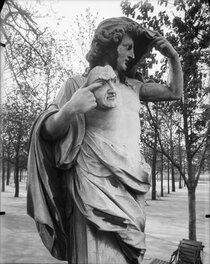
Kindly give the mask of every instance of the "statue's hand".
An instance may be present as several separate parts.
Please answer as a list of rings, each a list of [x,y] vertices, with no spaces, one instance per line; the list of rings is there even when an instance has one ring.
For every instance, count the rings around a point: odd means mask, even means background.
[[[93,91],[103,85],[99,83],[95,83],[90,85],[86,87],[86,83],[76,91],[73,95],[70,100],[65,103],[60,109],[60,110],[46,119],[44,128],[44,136],[47,135],[46,140],[48,137],[54,140],[58,139],[63,137],[67,131],[69,127],[69,124],[71,120],[71,115],[75,114],[76,113],[84,113],[96,107],[97,105],[95,97],[93,93]]]
[[[177,53],[171,44],[162,36],[158,33],[158,35],[153,42],[154,47],[164,56],[169,57],[167,58],[171,58],[177,55]]]
[[[84,85],[77,90],[73,95],[69,102],[71,109],[73,108],[73,111],[77,113],[85,113],[91,110],[97,106],[96,99],[94,95],[93,91],[102,86],[102,84],[100,83],[94,83],[88,86],[87,87],[85,82]]]

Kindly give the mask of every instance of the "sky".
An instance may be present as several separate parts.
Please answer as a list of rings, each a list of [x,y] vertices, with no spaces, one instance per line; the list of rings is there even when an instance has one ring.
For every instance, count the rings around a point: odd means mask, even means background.
[[[67,30],[71,31],[71,28],[74,27],[74,23],[76,15],[84,14],[86,9],[90,7],[91,14],[96,15],[98,12],[98,18],[97,22],[100,23],[103,19],[115,16],[119,16],[123,15],[120,6],[121,0],[106,0],[108,1],[100,0],[91,0],[93,1],[85,0],[29,0],[16,0],[23,8],[27,8],[30,10],[38,11],[36,15],[40,15],[44,18],[38,19],[34,19],[38,24],[40,28],[48,26],[54,31],[61,35]],[[8,73],[4,71],[4,63],[3,56],[1,53],[1,73],[2,79],[9,80],[10,78]],[[132,3],[136,3],[137,1],[132,0]],[[5,84],[4,87],[8,87]],[[56,19],[60,18],[60,20]]]
[[[54,27],[59,30],[62,31],[72,25],[74,21],[76,16],[85,12],[85,9],[90,8],[91,13],[95,15],[98,11],[98,18],[100,23],[104,19],[112,17],[120,16],[124,16],[120,6],[121,0],[90,0],[92,1],[86,0],[40,0],[40,12],[44,14],[48,13],[49,17],[45,20],[45,24]],[[157,0],[148,0],[148,2],[152,4],[155,8],[154,12],[156,12],[163,9],[163,6],[160,7]],[[62,16],[61,24],[58,27],[56,19],[55,21],[56,16]],[[140,2],[135,0],[128,0],[133,4]],[[172,12],[169,4],[167,8],[170,14]],[[21,2],[25,2],[25,0],[16,0]],[[35,0],[30,2],[36,2]]]
[[[119,0],[109,0],[107,1],[97,0],[94,1],[84,0],[75,1],[71,0],[70,1],[60,0],[57,1],[55,0],[50,1],[51,2],[53,7],[57,9],[57,10],[65,15],[70,21],[75,15],[75,14],[84,12],[84,10],[88,7],[90,7],[93,12],[98,12],[100,16],[105,18],[113,16],[117,16],[122,14],[120,6],[121,1]],[[132,2],[136,2],[138,1],[134,1]]]
[[[120,0],[86,0],[41,0],[38,11],[44,16],[42,20],[41,18],[39,21],[40,26],[49,26],[54,31],[59,32],[59,34],[65,33],[67,37],[71,35],[72,28],[77,29],[74,25],[76,15],[84,14],[86,9],[90,7],[90,13],[97,16],[96,26],[104,19],[112,17],[124,16],[121,9],[120,5],[122,1]],[[155,8],[154,13],[156,13],[162,9],[162,6],[157,5],[158,0],[149,0],[148,2],[153,4]],[[138,3],[139,1],[133,0],[129,0],[132,5]],[[24,1],[27,5],[29,1],[21,0],[16,0],[21,2]],[[170,6],[168,6],[169,13],[171,13]],[[62,18],[58,21],[58,17]],[[47,17],[44,15],[48,14]],[[35,2],[35,0],[30,3]]]
[[[98,11],[98,23],[102,21],[105,18],[116,16],[121,16],[122,14],[120,6],[121,0],[109,0],[105,1],[101,0],[95,0],[91,1],[87,0],[37,0],[16,0],[18,4],[20,4],[23,8],[26,7],[30,10],[33,9],[38,11],[37,15],[40,14],[44,17],[43,18],[35,21],[41,26],[39,27],[44,27],[49,26],[52,30],[60,33],[61,34],[67,30],[70,30],[71,26],[73,26],[75,19],[76,15],[84,14],[85,10],[89,7],[92,14],[96,14]],[[2,76],[3,66],[5,62],[1,61],[1,74]],[[59,16],[62,20],[56,20]],[[134,3],[139,1],[131,1]],[[48,16],[45,15],[48,14]]]
[[[106,0],[108,1],[100,0],[91,0],[93,1],[85,0],[76,0],[78,1],[72,0],[41,0],[41,8],[40,12],[43,14],[49,13],[49,17],[46,19],[44,19],[46,25],[48,25],[61,32],[62,32],[69,28],[74,22],[76,15],[84,14],[86,9],[90,7],[90,12],[94,15],[98,12],[98,23],[100,23],[103,19],[118,16],[123,16],[120,5],[121,0]],[[60,21],[59,25],[57,24],[56,17],[63,17]],[[137,3],[138,1],[131,0],[132,3]]]
[[[90,7],[91,14],[95,15],[98,13],[96,22],[99,24],[102,20],[107,18],[119,16],[123,16],[123,14],[120,6],[121,0],[76,0],[29,0],[16,0],[23,8],[26,7],[30,10],[33,8],[38,11],[37,15],[41,15],[42,18],[35,20],[38,24],[40,28],[48,26],[54,31],[61,35],[68,30],[69,32],[67,37],[71,36],[71,31],[72,27],[75,28],[74,25],[76,15],[84,14],[86,9]],[[161,8],[157,6],[157,0],[149,0],[155,7],[156,12]],[[139,1],[133,0],[129,0],[133,5]],[[57,19],[60,18],[60,20]]]
[[[73,19],[74,18],[76,14],[84,12],[86,8],[90,7],[93,12],[99,12],[100,16],[108,17],[121,15],[122,14],[120,6],[121,1],[119,0],[106,0],[108,1],[100,0],[91,0],[93,1],[85,0],[76,0],[78,1],[72,0],[45,0],[41,2],[47,6],[45,7],[49,7],[51,6],[52,11],[61,13],[65,16],[68,17],[69,21]],[[139,2],[137,1],[130,1],[133,3]]]
[[[25,3],[25,5],[37,5],[39,12],[43,14],[43,15],[48,13],[49,16],[44,18],[44,22],[43,24],[51,26],[61,31],[65,31],[69,26],[73,24],[76,16],[84,13],[86,8],[90,8],[90,13],[94,14],[98,13],[98,23],[107,18],[119,16],[124,16],[121,9],[120,5],[122,1],[120,0],[29,0],[31,1],[25,0],[15,0],[21,4]],[[158,0],[148,0],[154,7],[154,16],[161,10],[162,11],[166,9],[169,17],[174,15],[175,9],[174,5],[169,2],[167,6],[163,5],[162,6],[158,5]],[[55,18],[62,17],[61,23],[58,27],[56,19]],[[128,0],[132,5],[137,3],[141,0]]]
[[[119,0],[109,0],[105,1],[101,0],[91,0],[93,1],[85,0],[76,0],[78,1],[72,0],[41,0],[40,3],[40,8],[42,8],[42,13],[47,13],[51,16],[48,18],[48,22],[53,24],[53,20],[56,16],[63,16],[62,23],[63,21],[63,25],[72,23],[74,20],[76,15],[81,14],[85,12],[85,9],[89,8],[91,9],[91,13],[95,13],[98,12],[100,19],[107,18],[113,16],[118,16],[122,15],[121,9],[120,6],[121,1]],[[136,1],[131,1],[134,2],[138,2]]]

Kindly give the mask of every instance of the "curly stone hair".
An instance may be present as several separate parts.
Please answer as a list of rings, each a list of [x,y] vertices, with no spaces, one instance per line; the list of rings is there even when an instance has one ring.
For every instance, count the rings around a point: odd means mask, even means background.
[[[95,35],[92,42],[91,48],[86,57],[89,63],[89,65],[91,69],[97,65],[102,66],[103,62],[104,56],[107,56],[108,59],[110,59],[110,65],[115,69],[117,65],[116,65],[118,53],[117,55],[117,48],[118,46],[121,42],[123,37],[127,34],[131,36],[131,37],[135,36],[135,35],[137,28],[135,24],[130,24],[132,25],[128,25],[123,28],[115,28],[113,31],[109,32],[109,31],[105,29],[99,33],[96,31]]]
[[[118,55],[117,50],[118,45],[121,43],[123,37],[127,34],[133,39],[134,43],[134,49],[135,59],[128,68],[129,71],[148,50],[149,45],[152,41],[156,33],[150,30],[148,30],[142,27],[136,22],[126,17],[120,17],[114,18],[107,19],[101,22],[96,30],[91,45],[91,50],[87,53],[86,58],[89,63],[89,71],[96,66],[103,66],[105,58],[108,62],[115,70],[117,65],[117,59]]]

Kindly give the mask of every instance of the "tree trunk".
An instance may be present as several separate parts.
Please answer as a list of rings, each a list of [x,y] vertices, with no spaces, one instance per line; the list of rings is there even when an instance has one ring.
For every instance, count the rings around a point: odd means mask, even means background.
[[[196,240],[196,200],[195,189],[196,191],[195,184],[195,171],[193,170],[193,166],[191,158],[190,158],[188,154],[187,164],[188,168],[188,202],[189,220],[189,239],[194,240]]]
[[[179,159],[180,171],[182,171],[182,154],[181,141],[181,137],[180,133],[181,133],[180,130],[178,134],[179,144]],[[179,189],[183,188],[182,187],[182,177],[180,172],[179,181]]]
[[[11,166],[9,161],[7,161],[7,170],[6,183],[7,187],[9,185],[10,177]]]
[[[154,148],[153,152],[152,167],[152,195],[151,199],[154,200],[156,200],[156,171],[157,155],[157,139],[158,141],[157,136],[157,128],[155,129],[154,140]],[[156,112],[157,114],[157,109]]]
[[[14,165],[13,172],[13,178],[15,184],[15,167]]]
[[[176,188],[175,187],[175,177],[174,166],[175,165],[171,164],[171,176],[172,188],[172,192],[175,192]]]
[[[152,196],[152,200],[156,200],[156,171],[157,155],[157,147],[158,137],[157,139],[158,134],[158,130],[157,125],[156,125],[154,129],[154,148],[153,152],[152,167]],[[158,120],[158,105],[156,102],[155,107],[155,123],[157,124]]]
[[[5,164],[4,157],[3,155],[2,162],[2,192],[5,192]],[[3,154],[4,156],[4,151]]]
[[[170,151],[171,159],[174,160],[174,148],[173,144],[172,131],[172,125],[171,123],[170,132]],[[175,179],[174,166],[172,162],[171,164],[171,176],[172,188],[172,192],[175,192]],[[172,121],[171,122],[172,124]]]
[[[179,179],[179,189],[183,188],[182,187],[182,177],[180,172]]]
[[[164,163],[163,158],[163,153],[161,153],[161,176],[160,174],[161,182],[161,197],[165,196],[164,195],[164,191],[163,180],[163,161]]]
[[[156,164],[157,158],[156,145],[153,152],[152,168],[152,194],[151,198],[152,200],[156,200]]]
[[[14,197],[19,197],[19,169],[18,165],[15,165],[15,192]]]
[[[189,188],[188,191],[188,202],[189,218],[189,239],[194,240],[196,240],[196,200],[195,189],[193,188]]]
[[[19,170],[19,182],[23,181],[22,180],[22,170]]]
[[[170,164],[169,159],[167,163],[168,173],[168,194],[170,194]]]
[[[19,197],[19,158],[18,154],[19,156],[19,152],[17,149],[16,153],[15,162],[14,172],[15,188],[15,193],[14,197]]]
[[[183,169],[184,175],[186,175],[186,165],[184,160]],[[186,185],[185,180],[184,182],[184,188]]]

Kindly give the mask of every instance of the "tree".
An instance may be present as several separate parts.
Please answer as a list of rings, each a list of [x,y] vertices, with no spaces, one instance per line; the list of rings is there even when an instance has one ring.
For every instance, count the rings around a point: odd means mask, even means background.
[[[7,86],[8,88],[5,94],[7,101],[3,102],[4,111],[4,128],[3,133],[4,143],[4,161],[7,161],[7,170],[10,175],[10,164],[14,167],[15,175],[15,185],[16,187],[15,196],[18,196],[19,188],[19,172],[26,167],[27,155],[27,145],[29,138],[29,131],[35,118],[42,110],[46,109],[49,104],[54,98],[58,90],[66,79],[70,76],[77,73],[75,66],[75,56],[76,46],[81,45],[81,51],[87,53],[89,46],[85,46],[86,40],[92,36],[95,25],[96,16],[92,16],[89,9],[85,15],[81,21],[78,16],[75,28],[78,28],[78,33],[76,38],[77,44],[74,43],[71,35],[59,36],[46,27],[41,31],[38,24],[34,21],[38,19],[36,10],[22,8],[19,2],[12,0],[8,0],[5,4],[2,14],[1,22],[2,32],[2,39],[5,44],[5,60],[12,78]],[[85,71],[85,57],[78,65],[81,71]],[[79,61],[77,56],[76,62]]]
[[[11,150],[9,148],[10,154],[10,161],[13,165],[14,169],[15,189],[15,197],[19,197],[19,173],[21,168],[26,169],[27,165],[27,159],[28,137],[31,125],[34,120],[37,113],[34,106],[33,101],[31,102],[27,100],[27,96],[22,96],[21,92],[17,90],[16,94],[12,94],[8,96],[8,100],[4,106],[5,110],[4,112],[5,114],[3,120],[3,132],[4,146],[10,146]],[[40,108],[36,108],[37,112]]]
[[[76,16],[74,23],[71,28],[71,32],[66,32],[65,34],[65,38],[68,42],[71,47],[71,56],[72,64],[71,66],[73,70],[74,74],[84,74],[88,69],[88,63],[86,59],[86,56],[89,50],[94,33],[96,28],[96,24],[98,24],[98,13],[94,14],[91,13],[90,8],[87,8],[84,14],[80,14]]]
[[[8,101],[3,100],[4,115],[3,120],[3,135],[4,155],[3,159],[7,162],[7,183],[8,181],[10,172],[9,165],[13,164],[15,172],[15,196],[19,196],[19,183],[18,178],[21,156],[24,151],[23,159],[26,167],[27,155],[26,144],[26,139],[28,131],[28,127],[31,123],[27,119],[28,111],[27,107],[28,105],[26,101],[33,103],[37,91],[31,84],[28,77],[32,72],[31,79],[34,78],[34,74],[36,67],[37,58],[43,59],[39,49],[37,49],[37,41],[42,34],[37,25],[32,18],[31,14],[28,10],[24,9],[13,0],[7,0],[4,5],[1,15],[1,27],[2,37],[1,41],[5,44],[5,62],[10,72],[11,79],[7,79],[7,90],[4,91],[4,97],[8,99]],[[31,111],[36,114],[37,106]]]
[[[203,68],[209,69],[210,53],[208,49],[210,41],[210,16],[208,8],[208,4],[201,0],[185,0],[175,0],[174,5],[177,15],[171,18],[167,15],[166,10],[159,12],[157,16],[152,16],[151,12],[155,9],[148,1],[142,2],[132,6],[128,1],[123,1],[121,4],[123,11],[127,16],[129,15],[138,20],[145,26],[157,30],[163,34],[165,30],[165,37],[170,41],[177,51],[181,59],[184,76],[184,95],[182,100],[173,104],[173,109],[181,117],[181,121],[177,126],[184,139],[184,155],[186,160],[187,168],[187,174],[177,161],[167,153],[162,143],[160,134],[158,131],[158,137],[161,150],[165,156],[169,159],[180,172],[188,189],[189,213],[189,238],[196,241],[196,213],[195,192],[203,165],[207,152],[209,137],[209,124],[205,114],[206,105],[208,92],[203,81],[203,77],[206,72]],[[158,4],[169,4],[168,0],[161,0]],[[174,125],[177,123],[174,119]]]

